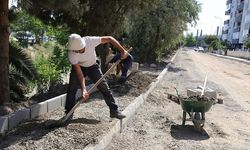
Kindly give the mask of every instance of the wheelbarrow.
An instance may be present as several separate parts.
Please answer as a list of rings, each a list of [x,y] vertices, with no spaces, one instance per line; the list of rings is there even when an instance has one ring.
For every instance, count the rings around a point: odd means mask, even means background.
[[[205,113],[208,112],[213,104],[213,100],[210,100],[204,97],[196,96],[195,97],[181,98],[180,100],[180,104],[183,110],[183,116],[182,125],[185,125],[185,122],[188,121],[192,121],[194,124],[195,129],[201,132],[205,123]],[[190,117],[188,120],[186,117],[187,112],[188,113]]]
[[[183,111],[183,114],[182,125],[185,125],[185,122],[188,121],[192,121],[194,124],[195,129],[199,131],[200,132],[202,132],[203,127],[205,123],[205,113],[208,112],[214,103],[215,100],[212,98],[209,99],[209,98],[202,96],[183,97],[177,94],[179,96],[171,95],[173,94],[168,94],[168,99],[169,99],[178,104],[180,104]],[[190,118],[187,118],[187,115],[188,113]]]
[[[213,98],[209,98],[204,96],[205,88],[206,86],[208,73],[207,72],[205,79],[202,89],[201,95],[199,95],[183,98],[180,97],[176,88],[175,87],[179,100],[180,104],[183,110],[183,116],[182,125],[185,125],[186,120],[187,121],[191,121],[194,123],[194,127],[197,131],[202,132],[204,124],[205,124],[205,113],[209,111],[214,102],[214,100]],[[190,117],[189,119],[186,119],[186,114],[188,113]]]

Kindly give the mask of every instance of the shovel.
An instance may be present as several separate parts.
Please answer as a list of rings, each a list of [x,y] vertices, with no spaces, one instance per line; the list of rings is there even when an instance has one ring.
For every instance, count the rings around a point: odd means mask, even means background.
[[[204,82],[201,94],[201,98],[203,96],[205,91],[207,80],[208,73],[206,73],[205,81]]]
[[[73,113],[78,106],[82,103],[83,103],[83,98],[81,97],[77,99],[77,102],[71,110],[63,117],[56,122],[52,124],[48,125],[48,128],[51,128],[49,129],[53,128],[63,126],[69,118]],[[110,67],[108,71],[104,74],[103,75],[94,85],[94,86],[89,89],[88,93],[92,93],[93,91],[102,81],[114,68],[116,66],[123,60],[120,59],[118,60]],[[130,49],[129,48],[128,52],[132,51],[133,48],[131,46]]]

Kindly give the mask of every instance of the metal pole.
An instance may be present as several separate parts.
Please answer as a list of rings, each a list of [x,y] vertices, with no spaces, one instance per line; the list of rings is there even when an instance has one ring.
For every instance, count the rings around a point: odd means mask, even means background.
[[[214,16],[215,18],[220,20],[220,23],[219,30],[217,30],[218,34],[217,37],[218,35],[219,40],[221,40],[222,32],[222,18],[217,16]]]

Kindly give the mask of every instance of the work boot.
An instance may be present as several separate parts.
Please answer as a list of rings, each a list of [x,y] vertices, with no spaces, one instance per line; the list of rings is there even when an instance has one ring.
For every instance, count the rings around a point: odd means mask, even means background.
[[[111,112],[110,115],[111,119],[112,118],[122,119],[126,117],[127,116],[123,115],[120,111],[114,111],[116,112]]]

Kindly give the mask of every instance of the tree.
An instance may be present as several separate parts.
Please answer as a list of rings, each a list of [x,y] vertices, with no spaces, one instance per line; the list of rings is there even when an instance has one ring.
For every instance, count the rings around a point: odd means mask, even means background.
[[[215,40],[211,42],[208,48],[211,49],[215,50],[219,50],[222,46],[220,42],[217,40]]]
[[[0,0],[0,75],[1,73],[0,82],[0,105],[3,105],[4,103],[9,101],[9,77],[8,79],[9,73],[8,74],[9,70],[9,30],[8,11],[8,0]]]
[[[195,46],[196,44],[196,40],[192,33],[190,34],[188,34],[185,39],[185,45],[189,47]]]
[[[81,35],[110,35],[118,37],[122,34],[127,26],[123,26],[126,16],[127,12],[131,11],[135,6],[140,6],[141,1],[127,0],[116,1],[104,0],[100,1],[86,0],[46,0],[42,1],[36,0],[26,0],[21,2],[21,6],[30,13],[42,19],[46,23],[54,24],[58,25],[65,24],[71,29],[71,32],[79,33]],[[107,46],[100,46],[97,48],[97,52],[101,57],[101,63],[105,65],[106,51]],[[102,70],[106,70],[105,69],[102,64]],[[64,35],[67,36],[67,34]]]
[[[12,30],[18,33],[23,33],[24,37],[27,36],[27,31],[29,34],[29,32],[33,35],[35,35],[35,39],[36,43],[40,43],[41,39],[42,36],[43,38],[43,33],[45,29],[44,28],[43,29],[44,25],[40,20],[33,16],[28,14],[27,12],[21,10],[17,10],[13,12],[15,15],[15,17],[12,22],[10,19],[11,23],[11,26]],[[28,43],[28,39],[22,38],[20,39],[24,40],[22,41]]]
[[[136,48],[134,53],[141,52],[143,53],[139,53],[141,60],[154,60],[157,58],[169,53],[171,49],[176,47],[181,41],[183,31],[187,29],[187,23],[193,23],[198,17],[198,12],[200,11],[200,7],[196,0],[187,0],[183,1],[173,0],[146,0],[142,1],[126,0],[115,1],[105,0],[100,1],[86,0],[46,0],[42,1],[36,0],[27,0],[22,3],[22,7],[26,9],[30,13],[34,14],[40,18],[45,22],[55,24],[62,24],[66,23],[71,29],[71,32],[75,32],[84,35],[111,35],[119,38],[122,34],[126,33],[131,36],[128,37],[131,45]],[[139,39],[144,39],[140,41]]]
[[[28,11],[31,14],[35,15],[46,23],[57,24],[61,25],[62,24],[67,24],[71,28],[71,32],[75,32],[84,35],[106,35],[104,34],[114,35],[122,31],[123,26],[122,24],[125,18],[125,16],[133,7],[138,6],[135,4],[141,3],[140,1],[128,0],[115,1],[105,0],[100,1],[86,0],[42,0],[44,1],[36,0],[26,0],[21,2],[21,7]]]
[[[214,41],[219,41],[218,37],[214,35],[209,35],[204,37],[206,38],[204,39],[206,44],[209,45]]]
[[[145,8],[138,13],[136,12],[131,12],[132,19],[130,24],[132,25],[131,30],[128,34],[129,36],[130,44],[133,45],[136,59],[142,62],[154,62],[160,59],[161,57],[171,53],[172,49],[176,48],[182,41],[183,31],[187,29],[187,23],[193,23],[198,18],[198,14],[200,7],[198,3],[194,0],[187,0],[183,1],[173,0],[154,0],[147,3]],[[136,16],[133,14],[139,14]]]
[[[222,45],[220,41],[217,36],[213,35],[209,35],[205,37],[205,42],[208,46],[209,49],[217,50],[223,47],[222,46]]]
[[[244,45],[248,50],[250,53],[250,36],[247,36],[249,37],[245,40],[247,41],[244,41],[243,45],[244,43]]]

